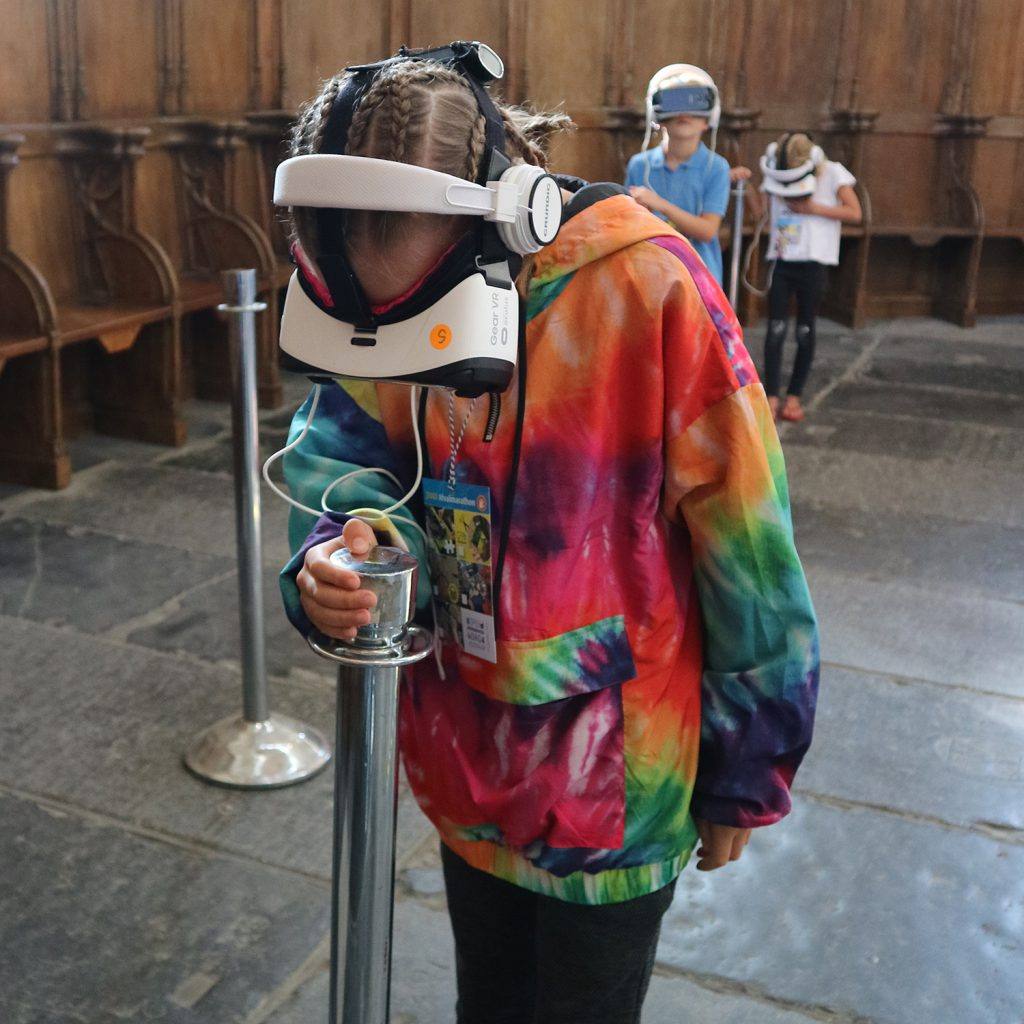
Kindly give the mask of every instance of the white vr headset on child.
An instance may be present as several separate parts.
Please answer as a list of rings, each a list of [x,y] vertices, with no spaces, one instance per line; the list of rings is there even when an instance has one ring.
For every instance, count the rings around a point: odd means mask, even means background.
[[[320,154],[291,157],[277,168],[274,204],[316,208],[320,250],[314,263],[299,248],[294,252],[298,268],[289,283],[281,322],[280,347],[291,359],[289,367],[317,379],[337,377],[400,382],[452,389],[465,396],[505,390],[514,371],[520,327],[519,298],[513,282],[522,258],[555,240],[562,218],[562,196],[556,180],[539,167],[509,161],[501,115],[482,86],[504,72],[500,57],[482,43],[456,42],[436,50],[401,51],[380,63],[346,68],[351,73],[331,106]],[[473,91],[486,124],[486,145],[477,182],[401,162],[345,155],[349,125],[362,97],[381,71],[399,61],[442,62],[462,74]],[[415,292],[381,313],[374,313],[343,250],[346,210],[400,211],[471,216],[480,218]]]
[[[760,167],[763,177],[763,187],[765,192],[783,199],[799,199],[812,197],[818,183],[814,172],[818,166],[825,161],[825,155],[820,146],[813,145],[807,160],[796,166],[788,167],[786,159],[786,146],[793,133],[787,133],[777,142],[771,142],[760,160]]]

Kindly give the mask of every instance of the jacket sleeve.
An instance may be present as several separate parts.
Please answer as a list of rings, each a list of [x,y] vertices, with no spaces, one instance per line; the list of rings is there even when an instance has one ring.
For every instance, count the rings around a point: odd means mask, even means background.
[[[704,627],[701,746],[691,812],[713,822],[739,827],[770,825],[789,813],[791,782],[811,739],[819,673],[817,626],[805,578],[794,544],[784,460],[765,394],[743,345],[739,326],[718,286],[700,279],[700,291],[685,282],[685,300],[666,311],[665,348],[666,400],[666,512],[688,530],[691,539],[695,581]]]
[[[283,459],[285,481],[293,498],[310,508],[320,508],[323,492],[337,478],[360,467],[384,468],[411,485],[410,469],[396,457],[382,423],[374,385],[357,383],[344,385],[324,384],[311,427],[301,443]],[[289,520],[289,541],[293,555],[280,574],[280,583],[286,614],[294,626],[305,635],[312,627],[300,604],[296,579],[309,548],[339,535],[350,517],[340,512],[329,512],[317,517],[293,508]],[[385,508],[402,496],[393,481],[381,474],[366,474],[349,481],[330,493],[329,504],[332,509]],[[429,603],[430,590],[424,541],[420,532],[400,522],[394,523],[405,543],[420,562],[417,604],[422,607]],[[306,423],[313,397],[312,392],[293,418],[289,434],[289,443],[298,437]],[[412,517],[407,507],[396,515]]]

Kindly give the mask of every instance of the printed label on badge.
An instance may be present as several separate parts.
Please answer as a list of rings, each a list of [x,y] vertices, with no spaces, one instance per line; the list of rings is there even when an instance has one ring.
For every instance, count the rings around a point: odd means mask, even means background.
[[[453,489],[444,481],[425,479],[423,485],[427,530],[429,541],[428,553],[436,626],[444,641],[453,641],[466,652],[493,663],[497,660],[492,599],[490,488],[459,483]]]

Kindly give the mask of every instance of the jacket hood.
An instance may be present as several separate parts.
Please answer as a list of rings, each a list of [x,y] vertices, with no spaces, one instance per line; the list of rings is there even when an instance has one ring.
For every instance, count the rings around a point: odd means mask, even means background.
[[[640,241],[651,238],[678,235],[674,229],[656,217],[629,196],[615,195],[589,206],[571,218],[563,227],[554,241],[539,252],[535,258],[532,282],[546,284]]]

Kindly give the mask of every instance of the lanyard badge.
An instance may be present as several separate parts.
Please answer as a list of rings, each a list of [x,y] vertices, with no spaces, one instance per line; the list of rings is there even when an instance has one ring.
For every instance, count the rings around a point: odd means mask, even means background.
[[[428,552],[436,627],[446,642],[454,642],[465,652],[493,663],[497,661],[493,612],[491,499],[489,487],[426,479],[423,483],[427,531],[430,542]]]

